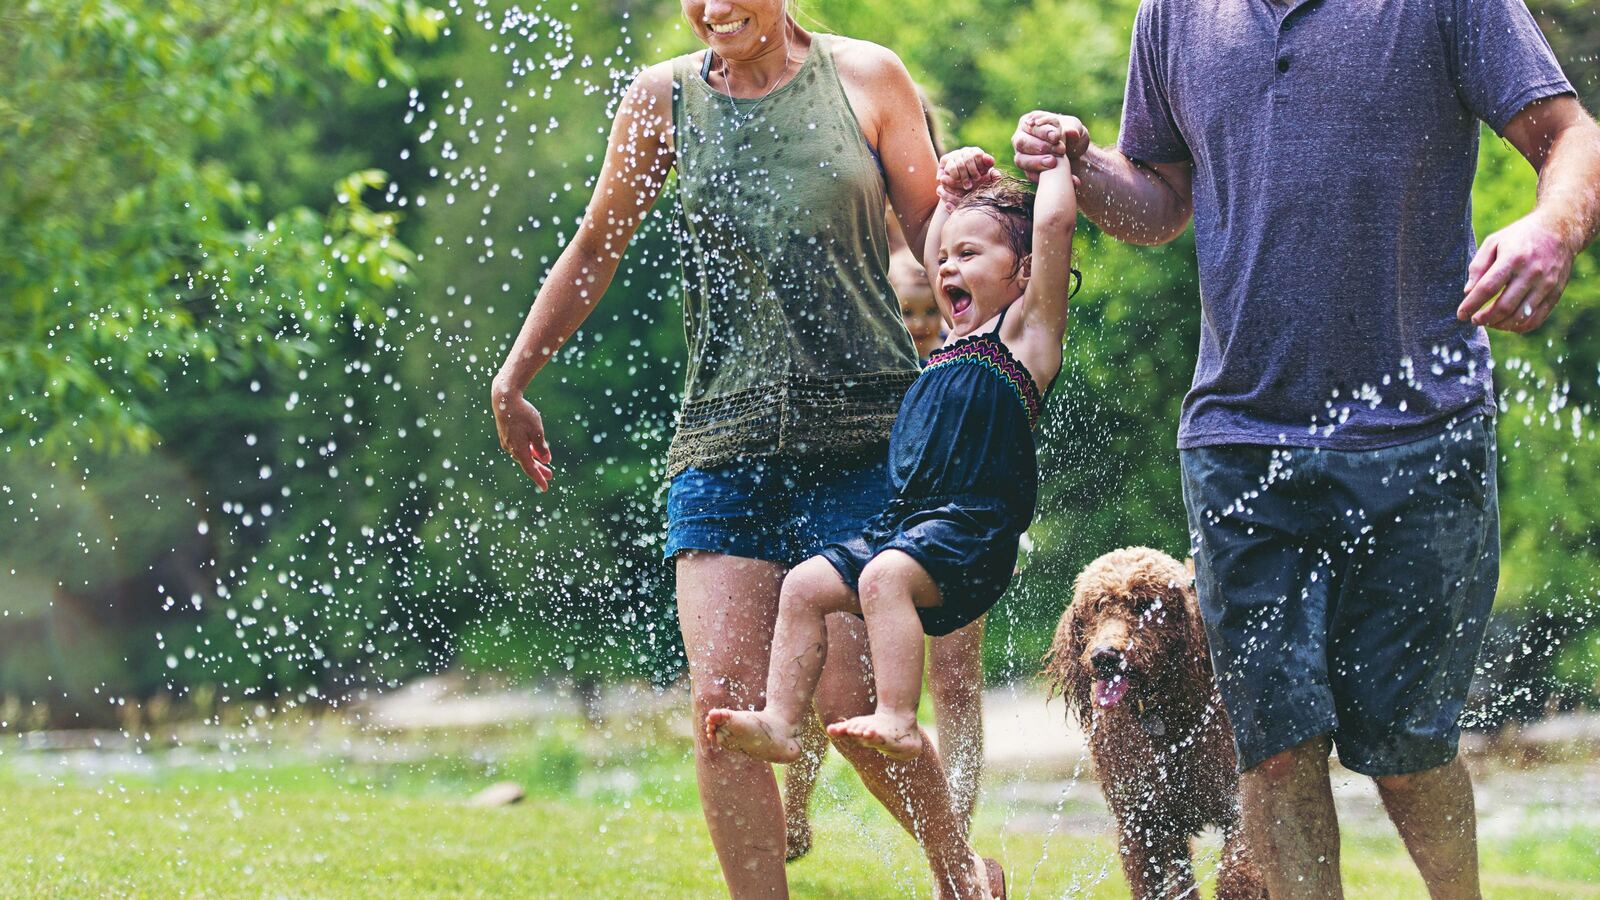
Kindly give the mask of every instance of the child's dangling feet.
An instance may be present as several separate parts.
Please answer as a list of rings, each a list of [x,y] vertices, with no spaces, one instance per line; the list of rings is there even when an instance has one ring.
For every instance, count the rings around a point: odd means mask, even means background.
[[[915,716],[877,712],[872,714],[854,717],[831,725],[826,730],[831,737],[850,740],[875,750],[894,760],[905,762],[916,758],[923,752],[923,744]]]
[[[772,763],[791,764],[800,758],[802,749],[795,726],[766,711],[715,709],[707,714],[705,726],[707,739],[722,749],[738,751],[754,758]]]

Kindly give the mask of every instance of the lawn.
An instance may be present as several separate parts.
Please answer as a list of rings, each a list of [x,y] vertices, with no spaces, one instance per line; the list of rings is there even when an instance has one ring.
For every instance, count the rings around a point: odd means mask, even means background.
[[[187,765],[129,766],[126,759],[97,766],[93,756],[44,765],[10,750],[0,756],[0,896],[369,896],[714,897],[720,893],[714,857],[698,812],[685,742],[670,733],[644,729],[619,735],[546,728],[519,734],[433,736],[421,744],[385,737],[362,753],[298,757],[279,742],[191,755]],[[817,849],[790,869],[797,898],[928,896],[918,856],[911,843],[861,790],[848,770],[832,760],[817,798]],[[1005,861],[1015,897],[1125,897],[1111,838],[1039,825],[990,803],[977,822],[978,848]],[[1490,896],[1600,897],[1600,833],[1571,829],[1485,847],[1485,887]],[[1424,896],[1394,836],[1372,831],[1347,838],[1343,865],[1351,897]],[[480,810],[462,802],[473,790],[500,778],[516,780],[529,790],[528,800],[514,806]]]

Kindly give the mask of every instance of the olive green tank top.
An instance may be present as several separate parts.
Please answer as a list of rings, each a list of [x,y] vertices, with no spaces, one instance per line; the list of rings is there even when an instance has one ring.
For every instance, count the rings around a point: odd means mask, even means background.
[[[684,396],[668,458],[668,476],[749,456],[828,453],[844,456],[875,450],[886,440],[903,394],[918,373],[915,350],[889,282],[884,173],[860,129],[836,71],[830,36],[817,34],[798,73],[763,99],[734,99],[713,89],[706,80],[709,62],[697,67],[692,56],[675,61],[673,107],[688,360]]]

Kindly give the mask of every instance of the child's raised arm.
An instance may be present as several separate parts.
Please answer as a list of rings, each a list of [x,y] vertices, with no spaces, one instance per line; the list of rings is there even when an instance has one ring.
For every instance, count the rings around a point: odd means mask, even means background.
[[[1064,156],[1056,166],[1041,173],[1034,201],[1032,255],[1030,278],[1024,296],[1024,321],[1027,332],[1039,332],[1059,348],[1067,326],[1070,295],[1073,287],[1072,246],[1077,216],[1077,205],[1071,168]]]

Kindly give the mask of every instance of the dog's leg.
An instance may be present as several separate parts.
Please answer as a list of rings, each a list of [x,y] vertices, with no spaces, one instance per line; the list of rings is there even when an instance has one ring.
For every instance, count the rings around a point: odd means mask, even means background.
[[[1133,818],[1119,825],[1119,848],[1124,872],[1134,900],[1173,900],[1197,897],[1189,849],[1189,835],[1172,833],[1171,825]]]
[[[1264,900],[1269,896],[1263,876],[1252,860],[1244,840],[1241,827],[1236,824],[1224,830],[1224,842],[1215,893],[1217,900]]]

